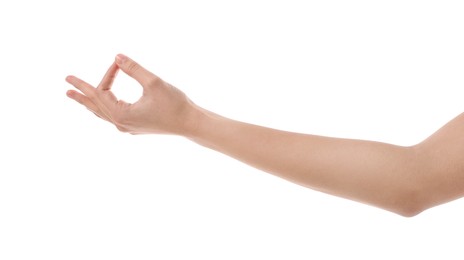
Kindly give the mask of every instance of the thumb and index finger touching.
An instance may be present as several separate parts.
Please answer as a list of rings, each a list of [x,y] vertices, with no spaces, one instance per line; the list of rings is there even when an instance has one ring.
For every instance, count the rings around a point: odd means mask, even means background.
[[[115,64],[125,73],[140,83],[144,88],[149,85],[150,81],[156,76],[133,60],[126,56],[122,54],[118,54],[115,59]]]
[[[118,54],[116,57],[114,62],[107,71],[97,88],[97,89],[105,91],[110,91],[115,78],[116,78],[119,69],[121,70],[131,77],[138,81],[143,87],[148,86],[149,82],[156,76],[150,72],[128,57],[122,54]],[[84,95],[72,90],[68,91],[67,94],[70,98],[74,99],[93,111],[97,111],[98,106],[91,98],[94,94],[96,89],[89,84],[74,76],[69,76],[65,79],[67,81],[83,93]],[[104,95],[106,98],[99,100],[107,104],[114,103],[115,97],[110,93],[112,95]]]
[[[143,87],[147,86],[151,79],[156,76],[144,68],[136,62],[128,57],[122,54],[118,54],[115,58],[115,60],[109,68],[105,74],[97,88],[104,91],[110,91],[113,83],[117,75],[119,70],[121,70],[131,77],[138,81]],[[117,101],[116,97],[110,93],[110,95],[106,95],[106,99],[110,100],[103,100],[113,104],[115,100]]]
[[[122,54],[118,54],[115,58],[115,62],[112,64],[99,84],[98,89],[103,90],[110,90],[115,78],[116,78],[119,68],[125,73],[139,82],[143,86],[147,85],[150,80],[154,75],[150,72],[141,66],[136,62],[128,57]]]

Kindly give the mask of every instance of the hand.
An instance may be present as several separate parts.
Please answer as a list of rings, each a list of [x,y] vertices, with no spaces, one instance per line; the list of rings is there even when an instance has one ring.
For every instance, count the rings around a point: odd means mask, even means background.
[[[70,89],[66,95],[83,105],[99,117],[115,125],[120,131],[135,134],[162,133],[169,134],[188,135],[195,127],[194,113],[198,109],[187,97],[184,93],[161,79],[142,67],[134,61],[123,55],[119,54],[108,70],[100,83],[96,88],[74,76],[67,76],[66,81],[78,89],[81,93]],[[111,92],[111,87],[119,69],[138,81],[143,86],[143,94],[139,100],[132,104],[117,99],[115,95]]]

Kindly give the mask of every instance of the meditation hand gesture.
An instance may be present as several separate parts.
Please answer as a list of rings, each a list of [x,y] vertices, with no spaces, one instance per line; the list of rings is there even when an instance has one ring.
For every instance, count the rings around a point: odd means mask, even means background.
[[[195,122],[193,116],[196,107],[187,97],[183,92],[169,84],[147,70],[131,59],[123,55],[119,54],[108,70],[97,88],[74,76],[69,76],[65,79],[82,93],[72,90],[67,91],[68,96],[83,105],[99,117],[115,125],[120,131],[134,134],[157,133],[187,135],[194,129]],[[121,70],[139,82],[143,88],[143,94],[138,101],[132,104],[117,99],[111,90],[112,84],[120,68]]]

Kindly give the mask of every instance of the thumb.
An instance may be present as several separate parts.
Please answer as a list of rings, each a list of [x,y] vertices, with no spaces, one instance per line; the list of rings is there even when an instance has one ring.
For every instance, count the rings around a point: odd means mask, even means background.
[[[115,61],[119,68],[128,75],[136,80],[144,87],[148,86],[149,82],[150,82],[154,79],[152,78],[157,78],[157,76],[147,70],[134,61],[128,57],[122,54],[118,54],[115,59]]]

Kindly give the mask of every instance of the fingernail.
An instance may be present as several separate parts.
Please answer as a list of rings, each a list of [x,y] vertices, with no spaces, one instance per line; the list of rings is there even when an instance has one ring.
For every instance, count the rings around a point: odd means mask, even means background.
[[[126,56],[122,54],[118,54],[115,59],[117,64],[122,64],[127,58]]]

